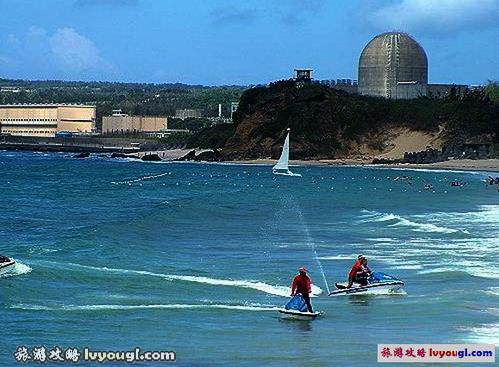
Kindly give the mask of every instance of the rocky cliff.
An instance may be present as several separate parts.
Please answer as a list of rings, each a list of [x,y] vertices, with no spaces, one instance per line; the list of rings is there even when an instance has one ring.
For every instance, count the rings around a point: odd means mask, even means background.
[[[291,159],[320,159],[372,157],[388,155],[389,159],[398,159],[395,155],[389,156],[391,150],[403,158],[405,144],[409,152],[428,148],[439,149],[451,146],[459,146],[474,136],[486,136],[494,141],[499,125],[499,107],[494,105],[481,95],[470,95],[458,100],[453,98],[439,100],[426,98],[410,100],[391,100],[355,95],[316,84],[310,84],[299,87],[292,81],[288,80],[248,90],[242,95],[238,110],[234,115],[234,129],[223,145],[221,152],[221,160],[241,160],[263,158],[278,158],[287,128],[291,128]],[[197,138],[205,142],[211,133],[208,129]],[[405,137],[412,137],[409,142]],[[420,140],[414,141],[415,135]]]

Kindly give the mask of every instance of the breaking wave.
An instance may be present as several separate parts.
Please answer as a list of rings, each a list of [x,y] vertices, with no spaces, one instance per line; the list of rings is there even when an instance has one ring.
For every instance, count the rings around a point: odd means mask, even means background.
[[[362,222],[374,222],[385,223],[391,227],[410,227],[413,231],[420,232],[447,233],[448,234],[455,233],[459,232],[469,234],[469,232],[465,230],[461,230],[440,226],[435,225],[430,223],[425,223],[415,222],[401,216],[393,214],[380,213],[376,212],[367,212],[371,214],[369,214],[362,216],[366,219],[363,219]]]
[[[16,263],[13,269],[8,273],[0,275],[0,278],[5,278],[22,275],[30,273],[33,269],[31,267],[25,264],[16,261]]]
[[[499,296],[499,287],[490,287],[488,288],[486,289],[488,290],[483,291],[487,294],[495,296]]]
[[[439,268],[429,269],[423,270],[418,272],[418,274],[438,274],[442,275],[459,274],[466,274],[472,276],[490,279],[499,279],[499,269],[489,269],[487,270],[482,268],[476,267],[472,268],[454,267],[441,267]]]
[[[418,270],[423,269],[423,266],[418,264],[408,264],[406,265],[402,265],[390,266],[389,269],[402,270]]]
[[[228,286],[251,289],[278,296],[289,297],[290,293],[290,287],[286,286],[271,285],[260,281],[222,279],[212,278],[201,276],[179,275],[157,273],[146,271],[122,269],[102,267],[97,267],[71,263],[66,265],[92,270],[125,274],[133,274],[158,277],[171,281],[177,280],[181,281],[199,283],[220,286]],[[322,293],[322,289],[312,284],[312,295],[316,296]]]
[[[87,305],[72,305],[50,306],[23,304],[10,305],[10,308],[15,309],[29,310],[52,311],[90,311],[113,310],[127,310],[150,309],[222,309],[246,311],[274,311],[279,309],[278,307],[268,306],[235,305],[213,304],[160,304],[138,305],[115,305],[109,304]]]
[[[471,342],[478,343],[499,345],[499,323],[492,324],[484,324],[479,326],[473,327],[465,327],[459,329],[467,332],[471,335],[466,339]]]

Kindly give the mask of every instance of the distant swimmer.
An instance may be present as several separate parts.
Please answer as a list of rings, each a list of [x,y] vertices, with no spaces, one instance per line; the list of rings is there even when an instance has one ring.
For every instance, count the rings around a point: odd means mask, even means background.
[[[433,189],[433,185],[430,183],[426,184],[424,186],[425,191],[426,190],[431,190]]]
[[[400,181],[398,180],[406,182],[408,184],[412,184],[412,177],[410,176],[398,176],[393,180],[396,181]]]
[[[359,255],[356,262],[355,262],[350,271],[348,277],[348,283],[347,288],[351,288],[354,282],[360,284],[364,286],[367,285],[367,280],[370,274],[371,274],[371,270],[367,266],[367,259],[363,255]]]
[[[307,274],[307,270],[305,267],[301,267],[297,270],[299,271],[299,275],[295,276],[292,285],[291,296],[294,296],[298,294],[301,294],[307,306],[309,312],[313,313],[313,310],[310,299],[310,294],[312,291],[311,286],[312,282],[311,278]]]

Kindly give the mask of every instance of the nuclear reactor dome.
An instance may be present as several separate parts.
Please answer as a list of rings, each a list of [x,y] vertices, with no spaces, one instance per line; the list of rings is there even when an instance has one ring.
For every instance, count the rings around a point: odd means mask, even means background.
[[[358,83],[360,94],[390,98],[415,98],[426,94],[428,79],[428,63],[426,53],[419,43],[406,33],[394,32],[389,32],[378,35],[366,45],[361,54],[359,61]]]

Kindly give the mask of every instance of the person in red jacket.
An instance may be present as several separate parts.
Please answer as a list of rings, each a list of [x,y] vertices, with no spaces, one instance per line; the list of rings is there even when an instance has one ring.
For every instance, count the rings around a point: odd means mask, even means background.
[[[370,269],[367,266],[367,259],[363,255],[359,255],[357,260],[352,267],[349,273],[348,278],[348,283],[347,288],[351,288],[354,282],[361,284],[363,286],[367,285],[367,277],[370,273]]]
[[[310,277],[306,275],[307,271],[306,267],[301,267],[297,270],[299,271],[299,275],[295,276],[291,288],[291,296],[295,296],[297,294],[301,294],[307,306],[309,312],[313,313],[313,310],[310,299],[311,287],[312,282]]]

